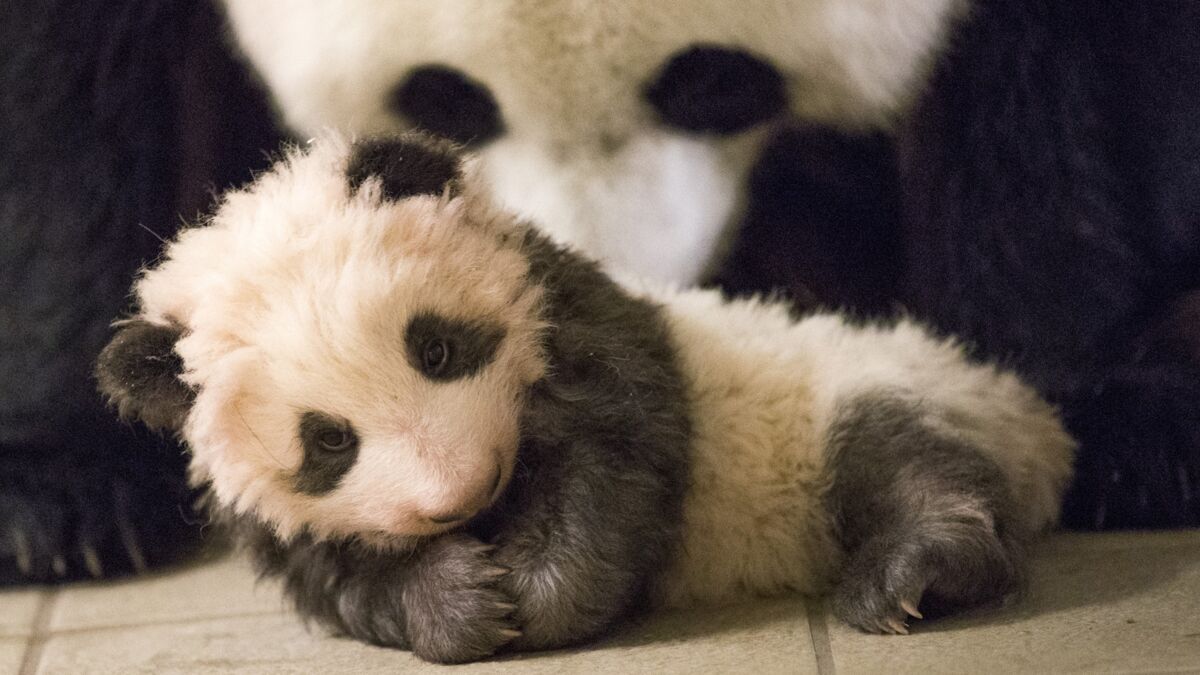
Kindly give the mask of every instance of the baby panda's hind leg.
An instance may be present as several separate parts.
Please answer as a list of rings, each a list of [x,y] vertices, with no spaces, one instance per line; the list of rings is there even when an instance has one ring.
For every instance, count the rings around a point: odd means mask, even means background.
[[[1022,573],[1021,534],[1004,476],[998,466],[965,441],[938,429],[925,406],[894,393],[882,392],[855,397],[841,407],[830,432],[828,450],[833,480],[827,497],[837,535],[847,557],[843,575],[833,595],[833,610],[840,619],[867,632],[906,633],[908,616],[922,618],[924,613],[939,614],[1008,598],[1020,588]]]

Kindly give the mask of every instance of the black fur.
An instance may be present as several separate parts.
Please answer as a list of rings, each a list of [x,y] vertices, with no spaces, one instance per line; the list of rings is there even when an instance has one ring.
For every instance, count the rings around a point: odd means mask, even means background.
[[[897,252],[899,237],[897,215],[899,198],[892,143],[881,135],[850,136],[816,128],[787,128],[771,139],[749,176],[746,222],[718,275],[711,281],[732,294],[761,292],[764,279],[768,279],[800,307],[853,308],[857,313],[887,313],[893,308],[901,267]]]
[[[157,0],[10,0],[0,3],[0,493],[0,584],[53,582],[97,575],[114,576],[170,561],[192,545],[199,529],[186,521],[193,499],[185,484],[185,458],[174,443],[118,421],[95,390],[93,363],[110,334],[110,323],[127,308],[127,294],[136,269],[160,250],[157,236],[170,237],[181,220],[207,208],[212,190],[250,177],[250,168],[264,164],[260,148],[277,148],[266,101],[227,52],[219,19],[210,3],[180,3]]]
[[[550,372],[527,393],[517,469],[503,497],[462,531],[414,543],[413,552],[381,553],[350,541],[316,543],[306,536],[282,545],[260,524],[245,518],[232,518],[263,574],[283,576],[286,591],[302,614],[361,640],[412,650],[423,658],[446,663],[478,659],[506,645],[524,650],[558,647],[590,639],[647,601],[653,575],[664,567],[679,541],[690,439],[689,410],[670,338],[658,307],[630,297],[594,266],[530,230],[522,242],[531,263],[531,281],[546,287],[544,317],[552,326],[544,336]]]
[[[152,429],[176,431],[180,428],[194,398],[194,392],[178,378],[183,372],[183,361],[174,351],[175,344],[183,330],[177,326],[153,324],[143,320],[131,320],[120,328],[98,357],[96,371],[99,388],[117,408],[121,418],[127,420],[139,419]]]
[[[1018,590],[1023,566],[1019,544],[1024,536],[1014,518],[1015,508],[1004,477],[996,465],[964,442],[936,432],[923,420],[928,413],[896,393],[882,392],[859,397],[842,405],[829,437],[828,458],[833,480],[827,498],[839,540],[849,559],[833,597],[833,611],[848,623],[869,632],[905,632],[906,608],[939,614],[1002,599]]]
[[[884,314],[902,305],[910,314],[974,345],[975,355],[1009,364],[1063,410],[1070,431],[1081,441],[1076,477],[1065,502],[1064,524],[1081,529],[1200,525],[1200,350],[1188,302],[1200,289],[1200,64],[1200,5],[1190,0],[1132,3],[1115,0],[972,0],[970,12],[950,30],[950,40],[934,61],[929,82],[916,96],[914,109],[882,146],[875,139],[813,140],[810,133],[783,136],[752,178],[748,222],[721,279],[742,291],[782,286],[806,301]]]
[[[415,69],[396,87],[389,102],[391,109],[421,129],[464,145],[478,147],[503,134],[504,127],[500,110],[490,91],[482,84],[453,68],[440,65],[426,65]]]
[[[475,376],[491,362],[506,332],[502,326],[484,321],[451,318],[428,312],[414,314],[405,330],[405,348],[409,364],[431,380],[443,382]],[[427,362],[426,351],[431,341],[439,341],[445,350],[444,360],[432,366]]]
[[[934,74],[930,89],[898,139],[904,230],[904,302],[921,317],[973,341],[983,355],[1005,358],[1063,409],[1070,430],[1082,441],[1077,476],[1066,502],[1064,521],[1074,528],[1200,525],[1200,360],[1169,351],[1143,352],[1137,340],[1183,294],[1200,287],[1200,84],[1200,6],[1193,2],[1122,3],[1117,0],[1044,3],[1033,0],[978,0]]]
[[[321,495],[336,489],[343,477],[355,464],[358,453],[358,439],[349,425],[320,413],[306,412],[299,418],[298,435],[304,452],[302,462],[293,481],[298,492],[310,495]],[[342,447],[332,449],[322,442],[322,436],[331,430],[343,440]]]
[[[450,144],[429,139],[419,142],[403,137],[380,137],[360,141],[355,144],[347,169],[347,179],[351,189],[356,189],[368,178],[379,177],[384,199],[397,200],[423,194],[440,195],[449,187],[451,194],[455,193],[461,171],[458,156]]]
[[[787,102],[783,78],[770,64],[742,50],[712,45],[696,45],[672,56],[664,65],[654,80],[645,87],[644,96],[658,113],[663,123],[686,131],[698,133],[731,134],[745,130],[784,112]]]

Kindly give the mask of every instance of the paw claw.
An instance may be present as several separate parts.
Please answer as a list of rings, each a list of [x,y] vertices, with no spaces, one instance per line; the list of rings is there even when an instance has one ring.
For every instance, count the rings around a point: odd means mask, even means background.
[[[32,556],[27,538],[25,532],[16,528],[10,529],[10,535],[15,551],[17,565],[21,574],[27,577],[32,573]]]
[[[497,566],[489,569],[485,572],[486,576],[493,578],[503,577],[511,572],[509,568]]]
[[[909,633],[907,625],[901,620],[894,618],[888,618],[886,624],[892,634],[906,635]]]
[[[518,630],[512,629],[500,629],[500,634],[506,637],[515,639],[522,636],[522,632]]]
[[[918,609],[919,602],[913,602],[909,600],[901,600],[899,604],[902,609],[910,616],[917,619],[922,619],[924,618],[922,614]]]
[[[65,561],[61,555],[53,555],[51,566],[54,572],[57,576],[62,577],[66,575],[67,571],[67,566]]]
[[[517,605],[513,603],[501,602],[494,603],[497,608],[505,611],[506,612],[511,612],[517,610]]]
[[[90,575],[94,578],[101,578],[103,575],[103,569],[98,555],[95,550],[90,544],[85,543],[81,545],[81,552],[84,559],[85,565]]]

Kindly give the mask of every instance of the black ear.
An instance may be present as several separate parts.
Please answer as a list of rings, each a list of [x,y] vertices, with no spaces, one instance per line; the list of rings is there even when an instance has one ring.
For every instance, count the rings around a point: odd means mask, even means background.
[[[152,429],[179,431],[194,399],[194,392],[179,378],[183,370],[183,361],[174,351],[175,344],[184,331],[179,326],[155,324],[139,319],[123,324],[99,356],[96,371],[100,391],[115,405],[122,419],[139,419]]]
[[[407,134],[402,136],[365,139],[354,144],[347,168],[347,180],[353,191],[369,178],[378,177],[382,182],[384,199],[394,200],[420,195],[440,195],[448,186],[452,194],[456,192],[461,174],[461,160],[456,146],[451,143],[416,134]]]

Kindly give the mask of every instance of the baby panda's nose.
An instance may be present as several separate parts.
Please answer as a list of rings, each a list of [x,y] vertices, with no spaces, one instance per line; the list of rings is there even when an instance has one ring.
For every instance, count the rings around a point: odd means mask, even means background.
[[[455,523],[467,520],[489,505],[495,497],[501,478],[501,470],[497,464],[490,479],[484,483],[486,489],[478,493],[469,505],[448,513],[428,515],[427,519],[434,524],[443,525]]]

